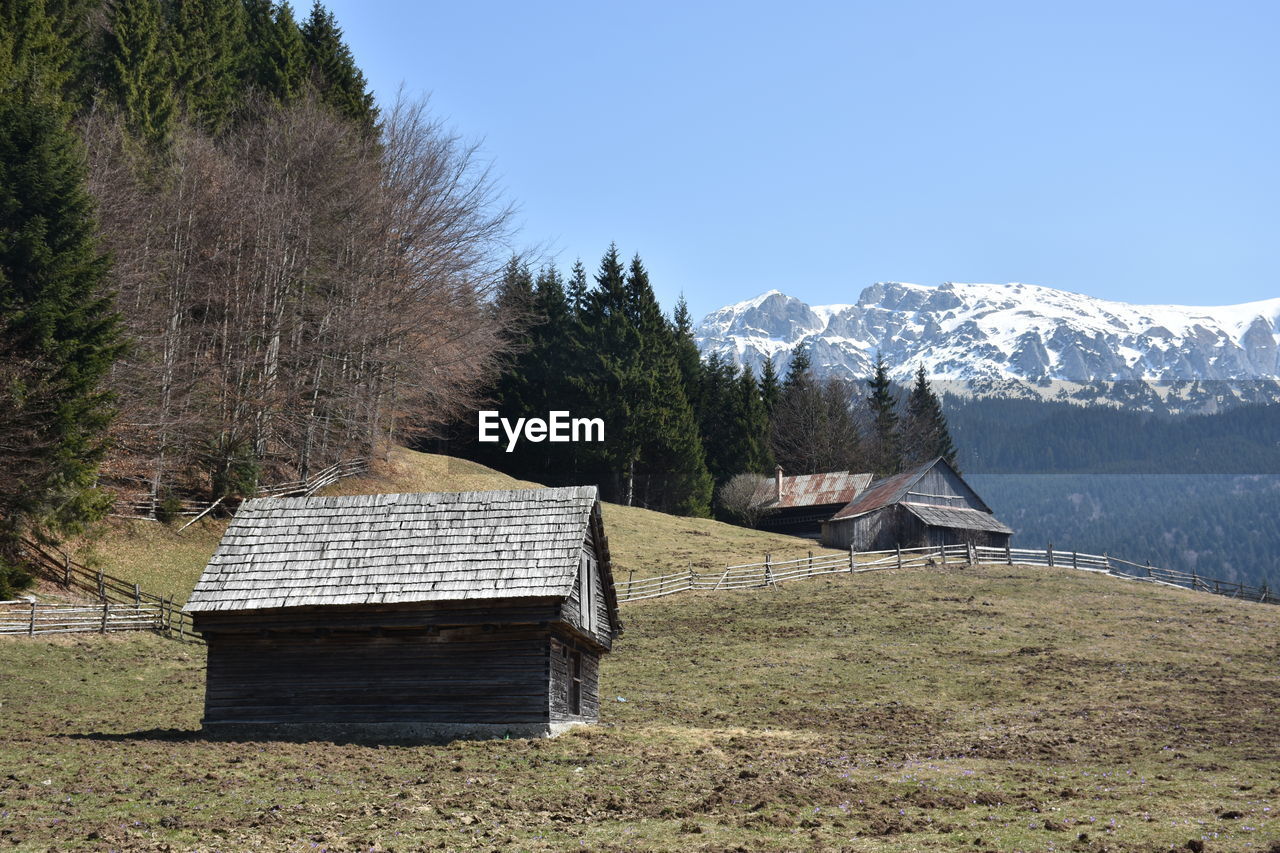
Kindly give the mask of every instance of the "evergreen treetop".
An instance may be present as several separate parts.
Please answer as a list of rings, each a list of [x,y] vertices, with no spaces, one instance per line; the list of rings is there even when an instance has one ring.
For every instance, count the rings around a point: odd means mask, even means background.
[[[902,458],[898,432],[897,400],[892,390],[892,383],[888,373],[888,368],[881,353],[877,352],[873,368],[873,375],[868,381],[869,395],[868,399],[872,420],[872,430],[873,450],[871,455],[876,477],[883,477],[898,473],[902,466]]]
[[[342,32],[333,13],[327,10],[316,0],[306,21],[300,30],[311,70],[312,83],[322,101],[339,115],[355,123],[371,134],[375,129],[378,112],[364,76],[357,65],[349,48],[342,39]]]

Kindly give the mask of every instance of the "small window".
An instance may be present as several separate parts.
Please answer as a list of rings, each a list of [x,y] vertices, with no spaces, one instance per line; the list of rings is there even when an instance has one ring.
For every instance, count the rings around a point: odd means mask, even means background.
[[[582,672],[582,664],[581,653],[575,651],[570,654],[570,685],[569,708],[571,715],[581,716]]]

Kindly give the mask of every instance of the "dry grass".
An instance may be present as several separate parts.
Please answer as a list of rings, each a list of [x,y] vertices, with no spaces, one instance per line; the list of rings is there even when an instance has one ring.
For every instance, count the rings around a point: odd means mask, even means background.
[[[604,515],[614,561],[615,577],[621,581],[671,573],[691,567],[702,572],[738,563],[760,561],[768,551],[780,558],[802,557],[811,548],[817,553],[832,553],[807,540],[750,530],[705,519],[680,518],[637,508],[605,504]],[[152,522],[112,520],[98,539],[77,549],[75,557],[109,573],[137,583],[148,592],[185,601],[228,525],[225,520],[202,521],[180,534],[174,528]],[[389,457],[376,460],[369,476],[344,479],[321,493],[336,495],[538,488],[540,484],[518,480],[477,463],[451,457],[395,448]]]
[[[549,741],[496,741],[438,746],[206,741],[198,733],[203,673],[202,649],[148,636],[0,642],[0,684],[5,685],[0,750],[0,843],[21,849],[508,850],[966,850],[1165,851],[1198,841],[1209,851],[1267,851],[1280,836],[1280,676],[1280,609],[1058,569],[987,567],[839,575],[762,590],[692,594],[623,606],[627,630],[603,669],[603,724]]]
[[[623,606],[626,631],[602,669],[603,724],[552,740],[417,745],[208,741],[199,732],[204,672],[203,648],[144,635],[0,641],[0,848],[44,850],[746,850],[952,850],[1169,851],[1280,851],[1280,609],[1061,569],[989,566],[835,575],[765,589],[686,594]],[[645,574],[803,552],[805,542],[610,505],[605,518],[621,570]],[[221,531],[214,522],[180,537],[156,525],[119,525],[97,548],[107,567],[160,589],[188,590]],[[340,488],[385,491],[508,487],[515,482],[480,467],[403,450],[370,477]]]

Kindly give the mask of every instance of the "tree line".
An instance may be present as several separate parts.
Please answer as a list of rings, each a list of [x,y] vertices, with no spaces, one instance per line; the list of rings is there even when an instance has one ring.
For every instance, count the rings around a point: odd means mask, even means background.
[[[643,261],[637,254],[627,263],[613,244],[605,253],[591,279],[579,259],[566,276],[550,263],[535,272],[527,261],[513,257],[505,267],[495,311],[518,320],[511,351],[504,357],[487,397],[504,418],[545,417],[550,410],[603,419],[607,428],[604,443],[525,444],[508,453],[505,443],[479,443],[475,417],[464,419],[454,429],[449,449],[518,477],[549,484],[598,483],[606,500],[679,514],[736,517],[724,499],[726,486],[738,475],[768,476],[778,464],[790,475],[839,470],[869,471],[881,477],[941,455],[954,463],[955,451],[939,401],[921,368],[905,397],[889,378],[889,367],[880,357],[865,385],[816,377],[808,352],[798,350],[785,377],[779,377],[767,360],[760,376],[717,355],[703,359],[695,342],[693,321],[682,298],[669,318],[660,308]]]
[[[332,14],[317,2],[301,22],[287,3],[243,0],[0,0],[0,502],[0,564],[13,563],[20,535],[65,536],[104,514],[112,501],[101,485],[157,504],[177,495],[202,500],[251,493],[257,481],[300,478],[334,462],[437,427],[472,409],[505,344],[502,315],[492,310],[495,284],[511,245],[510,215],[476,150],[429,115],[424,103],[401,100],[380,112]]]

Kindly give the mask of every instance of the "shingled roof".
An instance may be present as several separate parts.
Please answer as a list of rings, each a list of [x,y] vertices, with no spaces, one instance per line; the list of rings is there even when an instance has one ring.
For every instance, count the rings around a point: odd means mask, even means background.
[[[186,605],[187,611],[227,611],[322,605],[362,605],[527,597],[569,597],[597,491],[595,486],[484,492],[399,494],[332,497],[254,499],[242,504]]]

